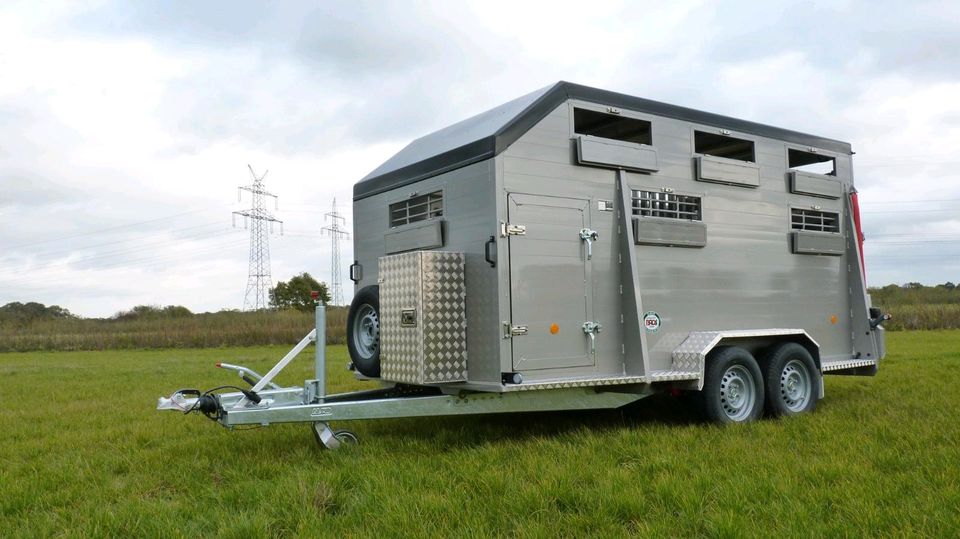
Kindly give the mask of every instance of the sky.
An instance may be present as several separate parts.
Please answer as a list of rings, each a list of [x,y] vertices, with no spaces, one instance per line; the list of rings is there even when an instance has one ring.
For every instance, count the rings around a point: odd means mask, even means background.
[[[233,226],[231,213],[249,207],[249,197],[238,200],[238,186],[251,184],[249,164],[278,198],[275,214],[285,229],[269,238],[274,282],[307,271],[322,281],[330,281],[331,245],[320,233],[334,201],[350,227],[352,185],[412,140],[561,79],[851,142],[865,228],[869,285],[960,282],[960,2],[640,2],[632,1],[552,2],[549,10],[534,2],[458,2],[226,2],[3,2],[0,18],[0,303],[33,301],[60,305],[79,315],[104,317],[139,304],[183,305],[197,312],[242,308],[247,281],[249,238],[241,220]],[[341,242],[346,302],[353,294],[345,274],[353,249],[349,239]]]

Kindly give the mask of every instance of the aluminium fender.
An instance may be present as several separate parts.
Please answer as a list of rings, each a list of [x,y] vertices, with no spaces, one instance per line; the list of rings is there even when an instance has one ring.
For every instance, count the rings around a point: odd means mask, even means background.
[[[702,390],[705,371],[705,362],[708,355],[713,349],[725,341],[736,339],[772,338],[776,340],[783,340],[787,336],[806,347],[813,357],[818,369],[820,368],[819,344],[803,329],[785,328],[769,328],[765,329],[704,331],[690,332],[686,339],[672,351],[672,371],[698,373],[697,390]]]

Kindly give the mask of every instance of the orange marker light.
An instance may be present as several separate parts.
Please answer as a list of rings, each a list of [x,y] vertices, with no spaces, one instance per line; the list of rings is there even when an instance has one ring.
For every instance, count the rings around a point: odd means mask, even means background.
[[[833,314],[835,315],[831,315],[830,320],[831,324],[835,324],[834,325],[838,322],[838,318],[837,315]]]
[[[559,328],[560,329],[558,324],[555,323],[550,326],[550,333],[552,334],[556,334],[559,332]]]

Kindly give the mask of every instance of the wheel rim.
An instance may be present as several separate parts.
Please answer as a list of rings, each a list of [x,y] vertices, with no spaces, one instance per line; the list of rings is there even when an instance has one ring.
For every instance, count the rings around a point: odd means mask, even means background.
[[[370,305],[364,304],[358,309],[353,326],[353,333],[352,337],[357,352],[364,357],[372,357],[375,353],[379,345],[380,331],[379,318],[374,308]]]
[[[810,373],[806,366],[799,360],[791,360],[785,366],[780,376],[780,391],[781,397],[786,408],[792,412],[800,412],[804,410],[810,400],[812,393],[812,386]]]
[[[347,430],[339,430],[334,432],[334,435],[337,440],[343,444],[352,445],[357,445],[359,442],[358,438],[355,433]]]
[[[720,401],[723,411],[729,419],[736,422],[748,419],[752,414],[756,401],[756,387],[754,377],[747,368],[741,365],[735,365],[728,368],[722,376],[720,387]]]

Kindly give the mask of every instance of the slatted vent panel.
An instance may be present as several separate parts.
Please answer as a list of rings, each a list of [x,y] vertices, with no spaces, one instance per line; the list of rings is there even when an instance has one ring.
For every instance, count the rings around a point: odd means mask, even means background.
[[[406,200],[395,203],[389,206],[391,228],[397,227],[411,223],[428,219],[443,216],[443,195],[442,191],[436,191],[428,194],[413,197]]]
[[[835,212],[827,212],[815,210],[796,208],[791,209],[791,226],[793,230],[838,233],[840,232],[839,223],[839,214]]]
[[[657,217],[696,221],[701,221],[701,198],[699,197],[662,192],[633,190],[632,197],[632,214],[647,217]]]

